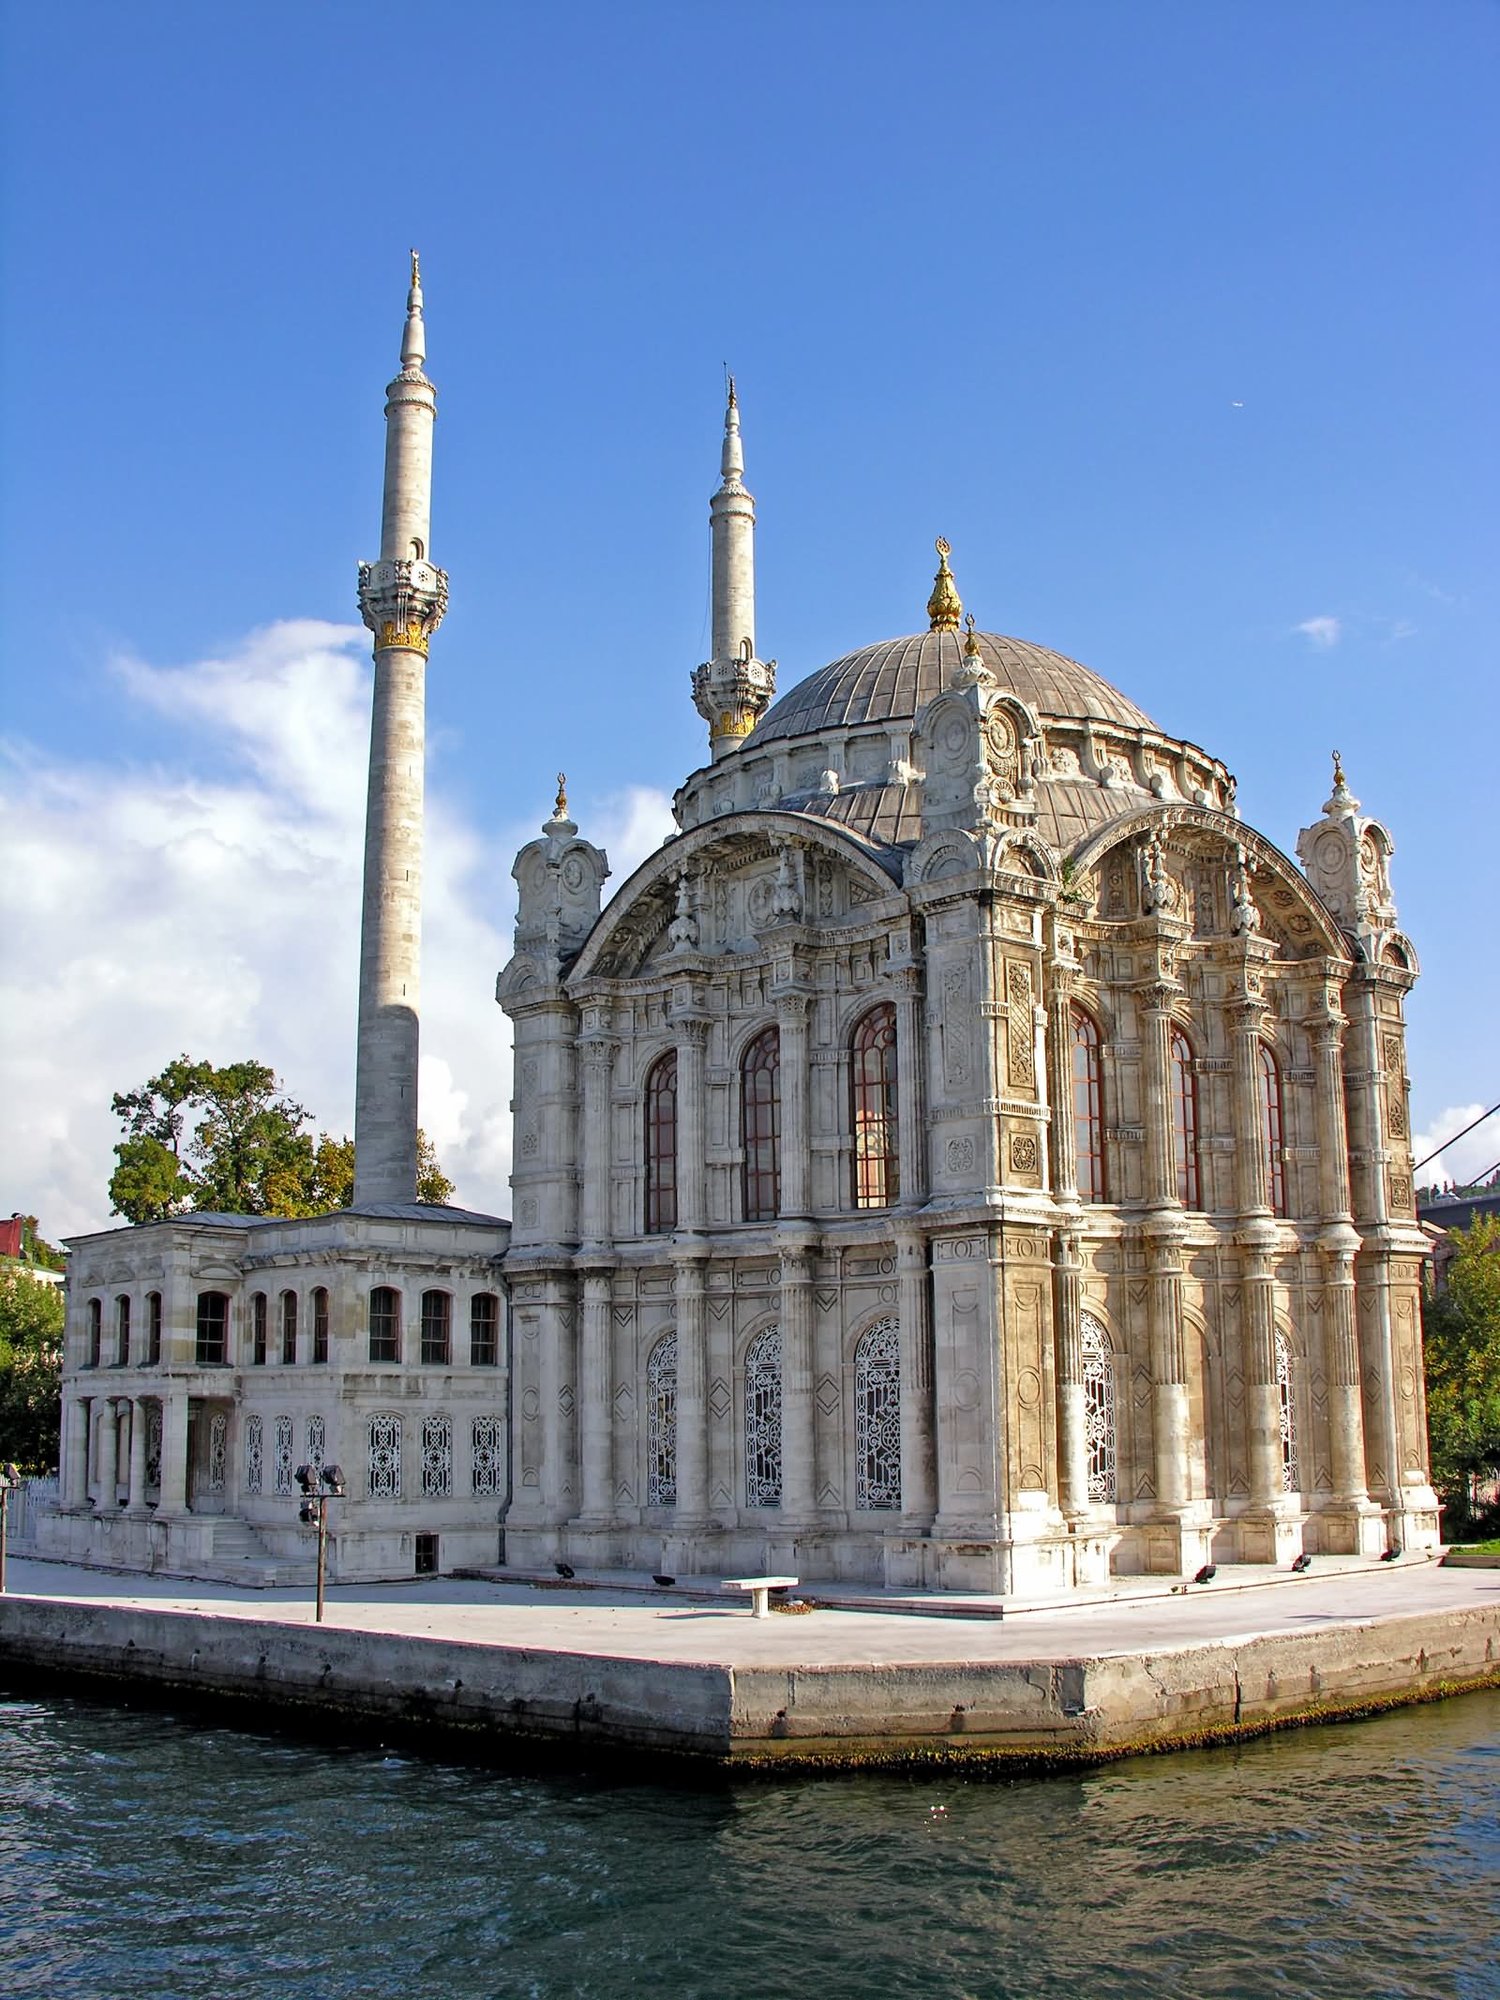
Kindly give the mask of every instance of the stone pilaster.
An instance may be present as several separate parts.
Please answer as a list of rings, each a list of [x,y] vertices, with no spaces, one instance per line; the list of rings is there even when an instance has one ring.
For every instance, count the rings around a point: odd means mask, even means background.
[[[925,1535],[931,1532],[937,1502],[936,1445],[933,1403],[934,1365],[927,1241],[918,1227],[897,1225],[896,1242],[900,1326],[902,1525],[907,1534]]]
[[[558,1526],[573,1518],[579,1506],[578,1445],[578,1346],[576,1282],[573,1272],[556,1270],[543,1274],[539,1338],[539,1388],[543,1442],[542,1473],[542,1500],[548,1524]]]
[[[100,1402],[98,1421],[99,1431],[99,1477],[95,1505],[96,1513],[112,1514],[117,1510],[118,1462],[118,1407],[114,1397],[104,1397]]]
[[[189,1399],[185,1390],[167,1386],[163,1395],[163,1426],[161,1483],[157,1519],[181,1517],[187,1513],[187,1463],[189,1424]]]
[[[88,1398],[70,1393],[64,1397],[62,1484],[63,1506],[70,1510],[81,1510],[88,1506],[89,1443],[91,1406]]]
[[[780,1137],[780,1214],[786,1218],[797,1219],[807,1214],[809,1198],[808,1175],[810,1156],[808,1108],[808,1011],[810,996],[801,992],[783,992],[777,998],[780,1045],[781,1132]]]
[[[674,1255],[677,1310],[677,1499],[675,1529],[680,1534],[690,1534],[706,1526],[708,1516],[707,1359],[705,1260],[701,1255]]]
[[[131,1514],[139,1516],[147,1513],[146,1500],[146,1476],[148,1404],[144,1397],[135,1397],[129,1404],[130,1441],[127,1508]]]
[[[704,1071],[708,1021],[694,1016],[679,1016],[672,1021],[678,1057],[677,1188],[679,1234],[688,1235],[703,1229],[706,1220],[705,1197],[706,1166],[705,1095]]]
[[[608,1034],[586,1032],[577,1043],[582,1071],[582,1121],[580,1135],[582,1162],[582,1238],[585,1251],[607,1249],[612,1242],[611,1199],[612,1078],[619,1042]]]
[[[812,1244],[802,1242],[786,1244],[781,1251],[781,1277],[779,1307],[782,1356],[782,1510],[784,1525],[793,1529],[811,1524],[816,1505],[816,1471],[813,1390],[813,1289]]]
[[[1082,1258],[1078,1234],[1075,1229],[1063,1228],[1056,1233],[1053,1290],[1057,1391],[1059,1505],[1069,1521],[1083,1514],[1089,1506],[1086,1394],[1083,1370],[1082,1333]]]
[[[591,1525],[605,1524],[614,1514],[611,1316],[613,1285],[611,1269],[595,1267],[583,1271],[582,1346],[580,1373],[582,1472],[582,1520]]]
[[[892,974],[896,1015],[898,1137],[899,1147],[899,1198],[905,1207],[919,1206],[928,1193],[927,1141],[923,1089],[923,1045],[921,1025],[921,974],[917,966],[904,966]]]

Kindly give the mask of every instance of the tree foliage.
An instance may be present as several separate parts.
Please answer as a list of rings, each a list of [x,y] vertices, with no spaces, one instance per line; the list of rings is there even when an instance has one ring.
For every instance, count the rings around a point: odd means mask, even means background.
[[[218,1067],[183,1055],[138,1089],[113,1096],[112,1105],[124,1128],[109,1189],[113,1211],[132,1222],[154,1221],[197,1210],[291,1217],[324,1213],[351,1204],[353,1193],[353,1142],[323,1133],[314,1136],[308,1110],[284,1093],[271,1067],[250,1060]],[[454,1192],[424,1135],[419,1135],[418,1200],[445,1203]]]
[[[64,1316],[62,1288],[13,1265],[0,1271],[0,1461],[14,1460],[24,1473],[41,1473],[55,1468],[61,1417],[60,1393]]]
[[[1429,1430],[1434,1485],[1462,1512],[1467,1512],[1472,1480],[1479,1474],[1500,1468],[1500,1218],[1482,1217],[1469,1229],[1450,1232],[1456,1253],[1448,1268],[1445,1288],[1429,1297],[1424,1306],[1424,1339]]]

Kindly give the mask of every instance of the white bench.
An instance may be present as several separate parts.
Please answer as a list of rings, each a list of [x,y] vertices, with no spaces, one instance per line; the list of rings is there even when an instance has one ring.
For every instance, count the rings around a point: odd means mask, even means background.
[[[725,1579],[721,1585],[724,1591],[750,1594],[752,1601],[752,1617],[765,1619],[769,1614],[768,1594],[774,1589],[789,1589],[797,1586],[799,1579],[794,1576],[764,1576],[748,1578]]]

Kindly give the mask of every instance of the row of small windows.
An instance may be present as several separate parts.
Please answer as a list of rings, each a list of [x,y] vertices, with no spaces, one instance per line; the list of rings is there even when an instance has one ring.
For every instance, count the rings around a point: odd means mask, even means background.
[[[1083,1008],[1072,1008],[1072,1105],[1078,1190],[1085,1202],[1102,1203],[1110,1199],[1103,1133],[1100,1034],[1096,1023]],[[1169,1038],[1169,1087],[1176,1196],[1186,1209],[1202,1207],[1198,1094],[1193,1052],[1185,1034],[1174,1025]],[[1286,1214],[1282,1085],[1274,1054],[1261,1042],[1257,1054],[1260,1113],[1268,1160],[1267,1201],[1274,1214]]]
[[[898,1510],[901,1504],[901,1395],[899,1323],[886,1317],[865,1330],[854,1353],[855,1506],[862,1510]],[[745,1502],[748,1507],[779,1507],[782,1499],[782,1342],[779,1328],[771,1327],[758,1334],[746,1354],[744,1384]],[[647,1506],[673,1506],[677,1500],[677,1336],[674,1329],[655,1342],[647,1360]]]
[[[198,1367],[224,1366],[230,1362],[230,1298],[221,1291],[205,1291],[196,1300],[195,1357]],[[452,1296],[435,1288],[422,1293],[418,1355],[421,1366],[452,1366]],[[403,1354],[401,1293],[390,1287],[375,1287],[369,1299],[369,1359],[373,1362],[400,1362]],[[495,1293],[480,1293],[470,1301],[468,1361],[471,1366],[495,1367],[499,1362],[499,1298]],[[300,1298],[288,1289],[280,1294],[276,1306],[277,1351],[282,1365],[296,1365],[299,1358]],[[326,1287],[314,1287],[309,1299],[310,1353],[306,1356],[315,1366],[329,1361],[329,1294]],[[265,1366],[270,1352],[271,1307],[266,1293],[256,1292],[249,1299],[251,1366]],[[131,1359],[131,1300],[123,1295],[116,1300],[114,1365],[127,1366]],[[147,1335],[145,1361],[152,1366],[161,1363],[162,1295],[153,1291],[146,1299]],[[101,1367],[104,1329],[103,1300],[89,1300],[88,1366]]]
[[[896,1018],[894,1005],[884,1002],[862,1015],[851,1036],[852,1203],[858,1209],[883,1208],[900,1199]],[[780,1209],[781,1092],[779,1030],[772,1025],[759,1033],[745,1050],[740,1067],[740,1112],[743,1149],[742,1206],[746,1221],[775,1220]],[[645,1092],[646,1232],[664,1233],[678,1226],[678,1059],[674,1050],[661,1056],[648,1073]]]

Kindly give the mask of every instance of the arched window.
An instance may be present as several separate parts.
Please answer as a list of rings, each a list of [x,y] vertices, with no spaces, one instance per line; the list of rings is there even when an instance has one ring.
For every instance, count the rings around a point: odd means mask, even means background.
[[[1084,1313],[1081,1318],[1081,1335],[1087,1454],[1087,1491],[1090,1501],[1109,1502],[1116,1500],[1116,1449],[1111,1351],[1104,1327],[1092,1314]]]
[[[897,1079],[896,1009],[892,1003],[881,1003],[862,1016],[854,1029],[851,1050],[854,1203],[860,1209],[886,1207],[900,1198]]]
[[[251,1295],[251,1365],[264,1365],[267,1360],[267,1299],[264,1293],[258,1292]]]
[[[1198,1146],[1198,1104],[1191,1046],[1180,1030],[1174,1027],[1170,1032],[1170,1080],[1173,1144],[1178,1198],[1185,1208],[1196,1209],[1201,1206]]]
[[[296,1292],[284,1289],[280,1298],[281,1344],[281,1360],[284,1365],[295,1366],[297,1359],[298,1303]]]
[[[872,1325],[859,1340],[854,1357],[854,1409],[856,1506],[861,1509],[899,1509],[901,1502],[901,1452],[899,1322],[894,1318],[885,1318]]]
[[[451,1296],[444,1290],[430,1289],[423,1293],[421,1302],[420,1359],[422,1366],[449,1366],[451,1359]]]
[[[116,1345],[115,1364],[122,1367],[129,1365],[130,1356],[131,1301],[128,1295],[118,1295],[116,1303]]]
[[[1073,1046],[1072,1052],[1073,1110],[1077,1187],[1084,1202],[1101,1203],[1107,1199],[1101,1106],[1101,1062],[1099,1029],[1090,1015],[1076,1005],[1071,1011]]]
[[[1267,1199],[1274,1214],[1286,1214],[1285,1175],[1283,1152],[1283,1106],[1281,1080],[1275,1057],[1263,1041],[1258,1047],[1258,1062],[1262,1117],[1267,1156]]]
[[[312,1360],[314,1364],[326,1364],[329,1359],[329,1294],[327,1288],[321,1286],[313,1288],[312,1297],[312,1317],[313,1321]]]
[[[159,1365],[161,1361],[163,1320],[162,1313],[162,1294],[153,1291],[147,1295],[148,1348],[147,1357],[149,1365]]]
[[[747,1221],[774,1219],[779,1211],[779,1139],[780,1135],[779,1030],[770,1026],[757,1037],[746,1051],[742,1068],[742,1120],[744,1147],[744,1216]]]
[[[369,1357],[372,1362],[400,1362],[401,1327],[400,1294],[393,1288],[383,1286],[372,1289],[369,1304]]]
[[[645,1095],[646,1181],[646,1210],[645,1225],[647,1233],[664,1233],[675,1229],[677,1222],[677,1095],[678,1067],[676,1051],[669,1051],[657,1060],[648,1074]]]
[[[779,1507],[782,1495],[782,1346],[779,1328],[771,1327],[758,1334],[748,1350],[745,1368],[745,1432],[746,1504],[752,1507]]]
[[[1300,1486],[1290,1343],[1285,1335],[1279,1328],[1275,1335],[1276,1379],[1278,1395],[1281,1454],[1281,1482],[1283,1491],[1290,1493],[1300,1491]]]
[[[475,1294],[471,1302],[470,1329],[470,1366],[494,1367],[498,1365],[498,1297],[493,1293]]]
[[[675,1330],[664,1335],[651,1350],[647,1368],[647,1504],[654,1506],[675,1505],[677,1492],[677,1338]]]
[[[229,1298],[220,1291],[208,1291],[198,1294],[196,1322],[196,1360],[198,1366],[220,1366],[228,1363]]]
[[[91,1298],[88,1303],[88,1366],[96,1368],[101,1365],[102,1351],[102,1301],[98,1298]]]

